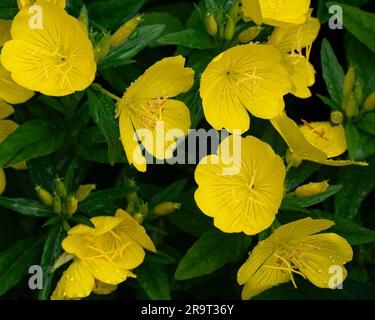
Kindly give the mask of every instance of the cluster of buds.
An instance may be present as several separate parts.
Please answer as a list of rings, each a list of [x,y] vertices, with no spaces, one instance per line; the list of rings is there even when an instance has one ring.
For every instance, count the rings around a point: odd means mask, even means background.
[[[92,191],[96,189],[96,186],[92,184],[85,185],[81,185],[78,189],[74,194],[69,194],[65,185],[63,181],[59,177],[55,180],[53,196],[49,191],[44,189],[39,185],[34,188],[40,201],[45,205],[52,208],[55,213],[62,216],[63,218],[68,219],[72,217],[77,211],[78,207],[78,203],[83,201],[89,196]]]
[[[360,115],[361,113],[370,111],[375,110],[375,92],[371,93],[364,101],[363,92],[363,88],[361,83],[356,78],[355,70],[353,66],[350,66],[346,75],[345,76],[343,86],[343,99],[342,108],[349,119],[354,118]]]
[[[204,16],[204,21],[207,32],[212,37],[229,42],[232,40],[235,34],[237,23],[242,19],[242,13],[240,5],[239,0],[227,1],[225,5],[219,4],[212,0],[205,0],[206,8],[206,12]]]

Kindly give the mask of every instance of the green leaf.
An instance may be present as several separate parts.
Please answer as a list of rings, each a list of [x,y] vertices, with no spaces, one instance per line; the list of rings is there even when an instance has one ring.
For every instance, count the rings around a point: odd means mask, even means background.
[[[56,175],[51,159],[47,157],[39,157],[41,158],[32,159],[27,162],[27,167],[29,175],[34,185],[40,185],[51,193],[54,189],[54,180],[56,177]]]
[[[63,134],[59,133],[52,129],[44,122],[40,120],[32,120],[22,125],[14,132],[7,137],[0,145],[0,167],[12,165],[35,158],[51,154],[61,146],[64,140]]]
[[[161,203],[170,201],[172,202],[176,200],[183,190],[188,180],[184,179],[182,180],[178,180],[155,195],[150,199],[149,203],[149,207],[152,208]]]
[[[54,214],[52,210],[44,205],[38,201],[28,199],[18,198],[10,198],[0,197],[0,206],[22,214],[27,216],[36,217],[49,217]]]
[[[330,185],[325,192],[322,193],[318,195],[306,198],[299,198],[292,193],[286,195],[283,200],[281,205],[281,209],[284,210],[288,210],[288,208],[306,208],[320,203],[324,201],[330,197],[334,195],[341,190],[343,186],[341,185]]]
[[[352,6],[340,4],[340,3],[331,2],[327,5],[339,4],[343,10],[343,14],[344,16],[343,20],[345,28],[370,49],[375,53],[375,40],[374,36],[375,30],[375,14],[368,12],[362,10]]]
[[[150,299],[155,300],[171,300],[170,290],[170,286],[168,276],[162,265],[147,263],[149,262],[144,262],[141,266],[136,269],[135,273],[137,276],[137,281],[141,288],[143,289]]]
[[[294,189],[301,184],[306,180],[321,167],[321,165],[310,162],[308,162],[304,161],[298,168],[292,168],[288,171],[285,183],[285,187],[287,192]]]
[[[328,92],[333,100],[337,105],[341,106],[342,98],[342,91],[344,76],[344,71],[342,67],[339,63],[335,54],[328,40],[323,39],[321,51],[321,61],[322,65],[323,77],[327,87]]]
[[[375,141],[372,136],[367,133],[357,129],[356,125],[349,123],[345,125],[345,132],[347,144],[349,155],[352,160],[363,160],[372,155],[375,154]]]
[[[361,116],[361,117],[357,123],[356,124],[360,129],[370,134],[375,135],[375,112],[368,112]]]
[[[176,262],[174,258],[158,249],[159,250],[155,253],[151,253],[153,252],[147,253],[147,254],[145,258],[145,262],[148,262],[152,264],[164,264],[168,265],[169,264],[173,264]]]
[[[78,224],[82,224],[87,226],[91,228],[95,228],[95,226],[88,217],[84,216],[85,215],[76,214],[70,219],[73,221]]]
[[[178,280],[185,280],[209,274],[215,271],[226,264],[235,262],[242,258],[248,250],[251,242],[252,238],[243,234],[227,234],[215,229],[204,233],[201,237],[187,252],[180,262],[175,273],[175,278]]]
[[[26,238],[19,241],[9,248],[1,252],[0,253],[0,296],[5,293],[14,286],[27,275],[30,266],[36,263],[37,260],[40,255],[43,243],[43,238],[35,239],[37,238]]]
[[[351,220],[355,220],[359,218],[359,212],[362,202],[366,197],[375,187],[375,160],[373,157],[369,162],[369,167],[347,167],[340,169],[338,176],[338,183],[342,184],[343,188],[335,197],[335,211],[336,215]]]
[[[158,43],[172,45],[177,45],[186,47],[194,49],[210,49],[215,47],[215,44],[208,34],[204,32],[197,30],[193,29],[184,30],[179,32],[172,33],[165,35],[157,40]]]
[[[38,296],[38,300],[48,300],[50,297],[54,277],[55,273],[48,273],[53,265],[62,252],[61,242],[64,238],[66,234],[62,224],[58,224],[51,227],[47,235],[47,238],[45,242],[41,260],[41,265],[43,272],[43,288],[39,291]]]
[[[137,187],[123,187],[119,188],[116,188],[104,190],[102,191],[92,192],[89,197],[79,204],[78,211],[89,214],[92,210],[96,210],[104,207],[110,204],[119,199],[124,199],[128,195],[132,193],[137,191]]]
[[[100,93],[96,92],[92,90],[88,90],[88,94],[90,110],[92,117],[94,121],[98,126],[106,139],[108,146],[108,158],[111,165],[114,165],[119,157],[124,154],[119,138],[120,135],[118,122],[115,117],[115,110],[116,106],[112,99]]]
[[[318,96],[322,102],[333,109],[334,110],[339,111],[343,110],[341,108],[341,106],[337,105],[337,103],[333,100],[329,98],[319,94],[317,94],[317,98]]]
[[[0,19],[13,19],[14,17],[18,12],[17,2],[14,0],[2,0],[0,3]]]
[[[146,0],[105,0],[91,0],[85,2],[89,13],[89,17],[101,25],[110,30],[114,31],[123,23],[131,18],[136,15],[144,4],[145,4]],[[69,2],[75,2],[74,0]]]
[[[104,59],[100,61],[99,66],[99,70],[111,67],[115,67],[131,63],[132,61],[131,59],[135,56],[142,50],[157,39],[164,29],[164,25],[150,25],[137,28],[131,37],[118,47],[113,49]]]
[[[329,6],[330,5],[327,5],[328,2],[332,2],[329,0],[319,0],[318,5],[317,15],[319,19],[322,24],[328,21],[332,14],[330,14],[328,10]],[[369,2],[369,0],[341,0],[339,1],[341,5],[341,3],[348,4],[355,6],[361,6]]]

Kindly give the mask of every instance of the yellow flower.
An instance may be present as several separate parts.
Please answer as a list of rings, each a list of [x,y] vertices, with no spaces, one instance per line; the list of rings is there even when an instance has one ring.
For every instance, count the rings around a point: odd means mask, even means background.
[[[299,127],[303,135],[307,141],[315,147],[325,152],[328,158],[336,157],[344,153],[347,149],[344,126],[338,125],[332,126],[330,122],[313,122],[309,123],[305,121],[303,125]]]
[[[268,228],[274,220],[282,200],[284,189],[284,182],[286,171],[282,159],[276,155],[270,146],[254,137],[250,136],[243,138],[237,135],[232,135],[224,140],[219,146],[218,155],[210,155],[202,159],[195,172],[195,179],[199,187],[195,194],[195,201],[204,214],[214,218],[214,225],[224,232],[233,233],[243,232],[248,235],[254,235]],[[227,150],[233,150],[233,154],[229,154]],[[236,142],[240,145],[235,146]]]
[[[250,119],[247,111],[259,118],[270,119],[281,113],[285,106],[282,97],[290,91],[291,85],[289,74],[283,65],[284,61],[283,54],[271,45],[250,44],[233,47],[222,53],[212,60],[204,72],[201,79],[200,92],[202,98],[205,117],[210,124],[217,130],[224,128],[231,132],[236,129],[244,132],[248,130],[250,125]]]
[[[130,270],[137,267],[143,262],[145,254],[145,249],[155,252],[156,250],[152,242],[146,233],[144,228],[140,225],[127,213],[119,208],[114,217],[105,216],[92,218],[91,222],[95,225],[95,229],[84,225],[79,225],[69,230],[68,235],[62,242],[62,246],[67,253],[74,255],[74,261],[64,273],[57,286],[51,298],[55,300],[80,298],[87,297],[94,290],[104,292],[109,289],[106,285],[110,285],[114,286],[124,281],[129,277],[136,277]],[[105,291],[98,289],[99,282],[103,283],[99,287],[107,287]]]
[[[309,16],[305,23],[299,25],[281,26],[275,28],[269,39],[269,43],[277,47],[281,52],[288,53],[287,59],[292,68],[291,75],[293,85],[292,92],[295,96],[302,98],[307,98],[311,96],[311,91],[307,88],[311,86],[315,83],[315,71],[313,66],[309,62],[309,57],[311,50],[312,43],[315,41],[320,29],[320,24],[318,19]],[[303,52],[304,47],[306,52],[304,56]]]
[[[0,99],[4,100],[9,103],[14,104],[18,104],[23,103],[30,99],[30,98],[34,96],[34,92],[23,87],[16,83],[12,78],[10,72],[5,69],[1,63],[1,55],[0,57]]]
[[[30,7],[31,6],[36,3],[36,0],[17,0],[17,3],[19,10]],[[66,0],[42,0],[45,1],[50,2],[59,6],[64,9],[66,6]]]
[[[38,91],[46,95],[55,96],[64,96],[83,90],[89,86],[94,79],[96,70],[93,48],[84,27],[81,22],[69,15],[60,7],[52,3],[38,0],[34,3],[40,8],[30,13],[27,8],[21,10],[14,19],[11,30],[12,40],[5,44],[2,51],[1,61],[5,68],[12,73],[12,78],[20,85],[31,90]]]
[[[280,26],[292,24],[301,24],[305,22],[308,15],[310,0],[242,0],[243,9],[245,18],[249,18],[257,24],[265,23],[274,26]]]
[[[328,155],[325,151],[318,148],[311,144],[305,137],[299,128],[294,121],[289,118],[284,114],[282,114],[271,120],[271,123],[283,138],[289,147],[295,158],[300,158],[301,160],[305,160],[314,162],[326,165],[335,166],[340,166],[355,165],[366,166],[369,165],[365,162],[358,162],[347,160],[334,160],[328,159]],[[334,151],[335,147],[330,145],[339,144],[343,142],[338,140],[329,140],[329,149]],[[324,150],[328,150],[326,145]]]
[[[296,288],[293,273],[298,274],[306,278],[316,286],[320,288],[333,288],[339,285],[345,280],[347,273],[344,264],[352,260],[353,254],[352,249],[345,239],[333,233],[329,233],[315,234],[333,226],[334,222],[323,219],[316,219],[307,218],[289,223],[276,229],[273,234],[264,241],[260,241],[251,253],[247,261],[243,264],[239,270],[237,278],[240,285],[245,285],[242,294],[242,299],[249,299],[274,286],[291,281]],[[341,273],[342,279],[333,277],[335,273]]]
[[[8,20],[0,19],[0,47],[4,45],[5,42],[11,39],[10,28],[11,30],[12,20]]]
[[[176,139],[187,134],[191,123],[189,110],[183,102],[177,100],[171,99],[181,93],[188,91],[194,83],[194,71],[190,68],[184,67],[185,59],[181,56],[176,56],[163,59],[157,62],[152,66],[127,89],[118,105],[117,115],[119,119],[121,139],[126,153],[129,164],[133,164],[139,171],[146,172],[146,161],[142,154],[141,148],[138,142],[135,138],[135,132],[140,139],[146,151],[158,159],[165,159],[171,157],[176,144]],[[175,130],[173,136],[169,137],[165,134],[170,130]]]

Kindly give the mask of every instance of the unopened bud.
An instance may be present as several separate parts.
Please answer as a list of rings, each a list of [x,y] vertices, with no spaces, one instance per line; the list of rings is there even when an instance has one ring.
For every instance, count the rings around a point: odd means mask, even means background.
[[[300,156],[293,152],[289,149],[288,149],[286,153],[286,161],[288,165],[289,166],[294,167],[296,168],[300,166],[303,160]]]
[[[337,111],[333,111],[331,114],[330,119],[332,123],[337,124],[342,124],[344,119],[344,117],[342,113],[343,112]]]
[[[253,26],[248,28],[239,34],[238,38],[241,43],[248,43],[256,38],[260,33],[263,29],[261,26]]]
[[[85,27],[87,34],[88,32],[89,22],[88,17],[88,13],[87,9],[85,5],[83,5],[80,12],[79,16],[79,20],[83,25]]]
[[[180,203],[166,202],[164,203],[162,203],[156,206],[154,209],[155,214],[159,216],[165,216],[170,214],[181,208],[181,204]]]
[[[375,108],[375,91],[369,95],[366,99],[364,105],[364,109],[367,111],[373,111]]]
[[[80,185],[78,190],[77,191],[75,195],[75,198],[79,201],[77,202],[81,202],[83,201],[90,195],[92,191],[96,189],[96,185],[94,184],[89,184],[87,185]]]
[[[136,202],[139,198],[138,194],[136,193],[138,192],[134,192],[130,194],[127,197],[127,201],[128,203],[132,202]],[[136,187],[136,183],[134,179],[129,179],[129,187]]]
[[[132,214],[134,214],[136,210],[136,207],[135,202],[129,202],[126,209],[126,212],[128,212]]]
[[[352,118],[358,115],[359,109],[358,111],[358,106],[357,101],[353,92],[349,96],[348,95],[344,101],[344,103],[343,108],[348,118]]]
[[[38,197],[43,204],[49,207],[50,207],[53,205],[54,199],[52,195],[47,191],[40,186],[39,185],[35,187],[35,191],[36,191]]]
[[[345,76],[343,86],[343,94],[345,98],[347,96],[353,91],[355,79],[355,70],[353,66],[350,66],[348,71],[346,75]]]
[[[230,16],[227,17],[227,22],[225,28],[225,40],[228,42],[230,42],[233,38],[235,31],[235,24],[234,19]]]
[[[97,62],[106,57],[108,54],[110,50],[111,36],[108,34],[104,34],[102,38],[100,40],[95,46],[94,51],[95,61]]]
[[[363,87],[360,81],[357,81],[355,85],[354,94],[355,97],[358,105],[361,105],[363,101],[364,97],[363,96]]]
[[[66,200],[65,205],[66,213],[70,216],[74,215],[77,211],[78,207],[78,200],[73,196],[69,196]]]
[[[328,181],[324,181],[320,182],[312,182],[302,186],[298,187],[295,191],[295,195],[300,198],[306,198],[316,196],[326,191],[329,186]]]
[[[67,194],[66,186],[60,178],[57,178],[55,181],[55,190],[58,196],[66,196]]]
[[[6,185],[6,177],[3,169],[1,167],[0,170],[0,195],[4,192]]]
[[[53,211],[57,214],[61,214],[62,212],[62,201],[60,196],[56,195],[55,196],[53,200]]]
[[[141,213],[139,212],[133,215],[133,219],[135,220],[140,224],[142,224],[144,219],[144,215]]]
[[[217,23],[214,17],[209,13],[207,13],[207,14],[204,21],[207,32],[210,36],[216,36],[218,32],[218,28]]]
[[[114,48],[118,46],[122,43],[129,38],[134,31],[135,30],[142,19],[142,15],[137,15],[137,16],[124,23],[111,37],[110,44],[110,48]]]

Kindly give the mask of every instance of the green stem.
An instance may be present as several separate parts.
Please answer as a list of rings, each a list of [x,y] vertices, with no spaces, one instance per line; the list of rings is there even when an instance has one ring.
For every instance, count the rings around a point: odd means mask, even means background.
[[[119,101],[122,99],[118,97],[102,87],[100,84],[92,83],[90,87],[94,90],[99,92],[118,102]]]

